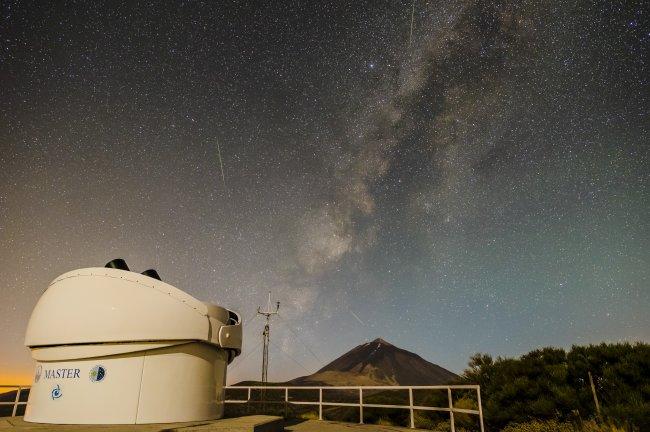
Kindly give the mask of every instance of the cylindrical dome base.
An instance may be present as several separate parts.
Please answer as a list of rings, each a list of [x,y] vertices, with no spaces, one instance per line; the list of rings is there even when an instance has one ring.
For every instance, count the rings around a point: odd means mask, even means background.
[[[113,355],[103,355],[112,344],[97,344],[97,355],[87,355],[80,359],[39,361],[27,405],[24,419],[29,422],[63,424],[132,424],[198,421],[222,418],[224,405],[224,390],[228,352],[213,345],[199,342],[192,342],[149,350]],[[93,351],[93,345],[83,346],[84,351]],[[125,344],[115,344],[117,353]]]

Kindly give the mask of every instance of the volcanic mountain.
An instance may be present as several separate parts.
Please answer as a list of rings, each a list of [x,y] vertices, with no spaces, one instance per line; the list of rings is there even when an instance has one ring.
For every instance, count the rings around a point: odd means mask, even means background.
[[[418,355],[395,346],[380,338],[358,346],[328,364],[312,375],[300,377],[288,382],[293,385],[437,385],[450,383],[459,377],[455,374],[441,367],[425,360]]]

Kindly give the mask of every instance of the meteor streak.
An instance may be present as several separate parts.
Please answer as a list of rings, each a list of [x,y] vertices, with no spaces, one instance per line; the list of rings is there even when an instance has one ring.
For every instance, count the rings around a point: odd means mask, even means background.
[[[219,160],[221,175],[222,180],[224,188],[224,191],[226,188],[225,177],[224,172],[221,154],[220,150],[220,146],[218,140],[217,142],[218,158]]]
[[[353,311],[349,309],[349,311],[356,320],[361,324],[365,326],[365,324]]]

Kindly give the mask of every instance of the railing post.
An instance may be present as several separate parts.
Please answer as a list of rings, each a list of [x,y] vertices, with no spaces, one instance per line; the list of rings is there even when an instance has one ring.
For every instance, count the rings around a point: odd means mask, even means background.
[[[289,402],[288,393],[288,387],[285,387],[285,415],[285,419],[288,418],[288,400]]]
[[[364,424],[363,404],[363,388],[361,387],[359,387],[359,422],[360,424]]]
[[[14,402],[12,413],[12,417],[15,417],[16,415],[18,404],[22,387],[19,386],[17,390],[16,396]]]
[[[480,386],[477,386],[477,398],[479,411],[480,427],[481,432],[484,432],[484,426],[483,417],[482,404],[481,399]]]
[[[247,392],[248,393],[247,398],[247,404],[246,402],[247,409],[247,413],[250,414],[251,406],[251,387],[248,387]]]
[[[481,390],[479,385],[455,386],[450,385],[446,386],[399,386],[398,389],[409,391],[409,405],[399,405],[399,408],[409,409],[410,417],[410,428],[415,428],[414,415],[416,405],[414,399],[414,389],[432,389],[441,390],[446,388],[448,393],[448,409],[440,407],[440,409],[449,410],[450,420],[450,428],[452,432],[455,432],[455,418],[453,396],[453,390],[458,388],[467,389],[475,389],[477,393],[478,410],[460,410],[461,412],[470,411],[469,414],[478,415],[479,419],[480,431],[485,432],[484,418],[483,414],[481,394]],[[18,413],[18,407],[25,403],[20,401],[21,394],[23,389],[30,389],[31,386],[0,385],[0,388],[18,388],[13,402],[5,402],[0,404],[13,405],[11,417],[15,417]],[[359,389],[359,423],[364,425],[364,407],[363,392],[364,388],[360,386],[346,387],[344,388],[351,390],[355,388]],[[231,403],[245,402],[250,413],[250,407],[253,395],[252,392],[254,386],[243,386],[239,387],[234,387],[237,391],[247,390],[247,401],[231,401]],[[323,390],[330,387],[311,387],[319,390],[319,398],[318,402],[319,410],[319,420],[323,420]],[[285,417],[288,417],[288,408],[291,403],[289,399],[289,387],[281,387],[276,390],[284,389]],[[302,402],[310,404],[314,404],[313,399],[309,401],[302,401],[298,398],[294,402]],[[392,386],[386,386],[384,387],[375,387],[375,389],[396,389]],[[337,406],[336,403],[328,403],[328,405]],[[350,406],[350,404],[344,404],[343,406]],[[233,387],[226,387],[227,390]],[[265,403],[263,399],[261,403]]]
[[[409,400],[410,420],[410,428],[414,429],[415,428],[414,421],[414,413],[413,388],[409,386]]]
[[[319,390],[319,420],[323,420],[322,413],[322,400],[323,402],[322,393],[322,387],[320,387]]]
[[[450,418],[451,432],[455,432],[455,424],[454,420],[453,403],[451,387],[447,387],[448,393],[449,408]]]

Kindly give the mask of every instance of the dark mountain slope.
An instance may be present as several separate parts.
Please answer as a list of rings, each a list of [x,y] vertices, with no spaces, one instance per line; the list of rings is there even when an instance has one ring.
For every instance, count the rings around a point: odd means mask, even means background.
[[[397,347],[381,339],[375,340],[358,346],[328,364],[312,375],[300,377],[288,382],[294,385],[432,385],[446,384],[458,378],[456,374],[425,360],[418,355]]]

